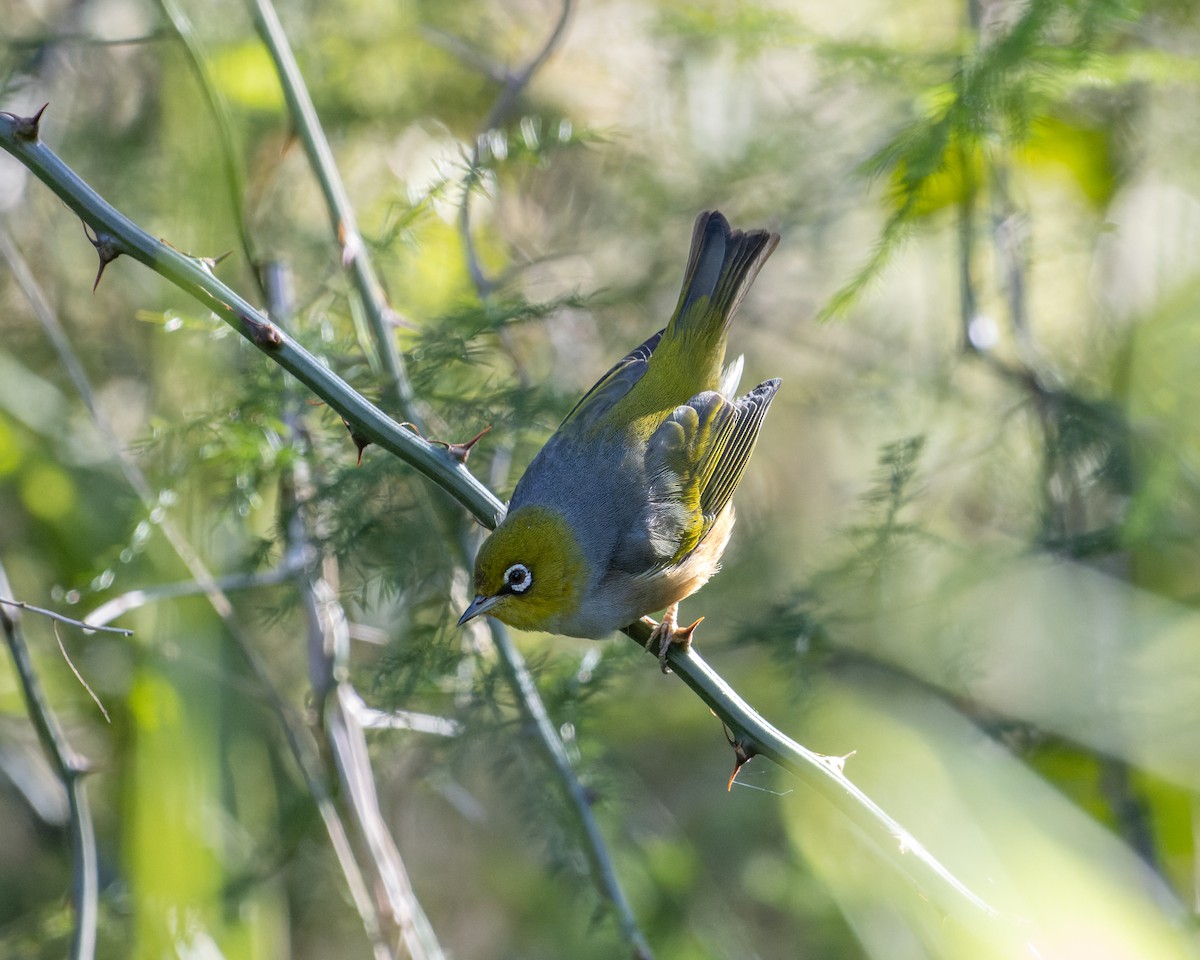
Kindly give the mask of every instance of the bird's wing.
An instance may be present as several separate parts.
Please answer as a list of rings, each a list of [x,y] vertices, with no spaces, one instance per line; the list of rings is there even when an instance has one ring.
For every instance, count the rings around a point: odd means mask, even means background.
[[[646,531],[648,545],[659,567],[678,563],[700,544],[729,502],[746,467],[767,410],[781,381],[775,379],[766,381],[739,399],[731,400],[712,390],[701,394],[674,410],[656,431],[648,444],[645,462],[651,502]]]
[[[558,430],[585,432],[596,425],[604,416],[644,375],[650,358],[662,337],[663,331],[659,330],[615,364],[577,403],[564,419]]]

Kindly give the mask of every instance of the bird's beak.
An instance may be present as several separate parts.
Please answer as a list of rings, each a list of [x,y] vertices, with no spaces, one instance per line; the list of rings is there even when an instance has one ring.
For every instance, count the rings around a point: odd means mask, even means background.
[[[458,622],[459,627],[476,617],[487,612],[495,606],[499,601],[501,597],[497,595],[489,596],[477,595],[463,613]]]

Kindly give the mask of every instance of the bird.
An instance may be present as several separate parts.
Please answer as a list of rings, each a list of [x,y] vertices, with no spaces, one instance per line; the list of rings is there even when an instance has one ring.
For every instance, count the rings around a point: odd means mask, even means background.
[[[481,544],[474,563],[474,597],[459,618],[459,626],[485,613],[515,628],[597,639],[655,612],[664,611],[647,645],[667,671],[667,653],[673,643],[688,648],[699,621],[681,628],[677,608],[718,570],[734,524],[733,493],[740,482],[780,379],[766,380],[741,397],[735,396],[743,358],[724,366],[729,325],[749,287],[779,242],[779,235],[765,230],[734,230],[719,211],[704,211],[696,219],[679,299],[668,323],[616,363],[573,407],[521,476],[512,493],[504,519]]]

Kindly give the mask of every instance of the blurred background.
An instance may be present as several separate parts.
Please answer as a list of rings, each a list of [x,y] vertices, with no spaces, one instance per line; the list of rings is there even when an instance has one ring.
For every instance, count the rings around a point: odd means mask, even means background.
[[[847,774],[1003,917],[993,939],[952,919],[834,805],[760,758],[725,789],[733,758],[717,719],[631,642],[516,636],[586,790],[639,926],[658,958],[1197,957],[1200,599],[1200,10],[1187,0],[983,2],[577,0],[566,11],[553,0],[441,3],[410,0],[287,1],[279,9],[395,315],[395,336],[437,439],[466,440],[490,424],[468,465],[502,497],[581,392],[670,316],[698,210],[783,235],[732,328],[731,352],[745,354],[745,384],[784,379],[736,501],[739,519],[722,571],[681,613],[706,618],[696,645],[744,697],[801,744],[847,760]],[[451,501],[396,458],[369,446],[361,460],[340,421],[194,301],[126,256],[109,265],[95,291],[96,256],[78,219],[10,156],[0,160],[0,555],[16,598],[80,617],[116,601],[131,639],[24,618],[38,674],[73,746],[88,759],[100,865],[99,956],[366,957],[373,949],[279,716],[313,722],[303,589],[297,589],[286,525],[301,515],[351,636],[345,674],[370,708],[424,723],[367,733],[382,814],[440,946],[453,958],[601,958],[632,954],[590,877],[573,818],[487,642],[454,628],[464,592]],[[8,0],[0,31],[0,109],[27,114],[49,101],[41,135],[102,197],[176,249],[222,260],[217,275],[256,304],[266,263],[288,276],[290,330],[360,391],[394,411],[323,203],[247,5],[223,0]],[[62,957],[72,926],[66,796],[37,742],[11,662],[0,663],[0,957]],[[164,534],[168,526],[229,589],[230,616],[187,590],[195,578]],[[47,319],[55,317],[92,394],[83,398]]]

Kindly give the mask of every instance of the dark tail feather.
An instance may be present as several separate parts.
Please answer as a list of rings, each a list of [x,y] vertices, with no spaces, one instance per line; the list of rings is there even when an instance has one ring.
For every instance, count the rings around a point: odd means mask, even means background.
[[[778,243],[779,235],[762,230],[747,231],[732,230],[724,216],[716,211],[704,211],[698,217],[695,224],[691,249],[679,302],[671,325],[690,328],[697,324],[705,326],[717,317],[721,320],[720,332],[724,331],[759,271]],[[710,298],[707,309],[692,312],[691,307],[702,297]]]

